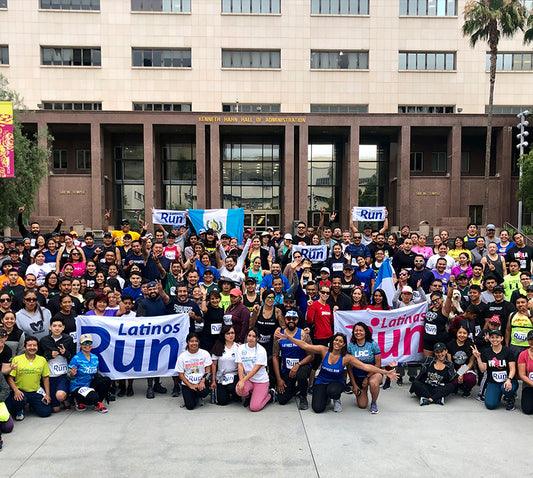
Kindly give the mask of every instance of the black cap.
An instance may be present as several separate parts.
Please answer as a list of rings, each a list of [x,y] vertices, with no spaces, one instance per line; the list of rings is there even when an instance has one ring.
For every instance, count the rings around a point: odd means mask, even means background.
[[[529,291],[533,291],[533,284],[531,284],[527,286],[525,290],[527,291],[525,292]]]
[[[447,350],[445,343],[439,342],[435,344],[434,348],[434,352],[438,352],[442,351]]]
[[[499,329],[495,329],[497,330],[492,330],[489,332],[489,336],[495,334],[500,336],[503,337],[503,334],[501,330]]]
[[[245,284],[247,283],[251,283],[256,284],[257,282],[257,280],[253,277],[248,277],[247,279],[246,277]]]
[[[493,292],[504,292],[504,287],[500,285],[496,285],[493,289]]]
[[[111,233],[109,232],[105,232],[103,235],[103,237],[113,237]]]
[[[363,230],[368,229],[372,229],[372,228],[371,224],[367,223],[366,222],[363,226]]]
[[[9,254],[13,254],[14,253],[18,254],[20,253],[18,249],[14,248],[13,248],[9,250]]]
[[[219,285],[220,284],[224,282],[231,283],[229,284],[234,284],[234,281],[229,278],[225,277],[220,277],[220,279],[218,281]]]
[[[526,339],[529,340],[533,339],[533,330],[530,330],[527,335]]]
[[[344,263],[343,270],[352,270],[354,269],[353,266],[347,263],[345,265]]]
[[[8,334],[6,330],[2,328],[0,328],[0,336],[7,336]]]
[[[458,280],[464,279],[468,279],[468,277],[466,273],[459,273],[456,278]]]
[[[284,295],[283,300],[286,301],[295,301],[296,299],[293,293],[289,292],[286,292]]]
[[[125,219],[122,219],[120,224],[123,225],[130,225],[130,224],[129,220]]]

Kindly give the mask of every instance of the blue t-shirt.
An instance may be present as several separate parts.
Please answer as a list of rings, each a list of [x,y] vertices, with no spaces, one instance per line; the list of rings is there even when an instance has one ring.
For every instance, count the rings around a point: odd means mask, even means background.
[[[196,259],[195,265],[198,272],[200,278],[200,282],[204,282],[203,277],[204,272],[206,269],[210,269],[213,273],[213,279],[214,281],[218,281],[220,279],[220,275],[218,270],[214,267],[212,266],[206,267],[202,264],[200,260]]]
[[[364,290],[367,295],[370,295],[370,281],[376,278],[375,272],[371,267],[362,272],[359,268],[356,269],[354,274],[355,278],[359,280],[364,287]]]
[[[135,302],[138,298],[143,296],[142,289],[141,287],[135,288],[131,286],[127,286],[123,291],[123,294],[130,295],[133,299]]]
[[[371,342],[365,341],[364,345],[360,346],[356,343],[348,343],[348,353],[350,354],[364,363],[367,364],[375,365],[375,355],[382,355],[378,345],[375,341]],[[354,367],[352,367],[353,372],[355,376],[363,377],[367,376],[368,372]]]
[[[49,250],[45,250],[44,252],[45,256],[45,263],[51,263],[55,264],[56,263],[57,255],[57,250],[53,255]]]
[[[94,354],[90,353],[90,360],[88,360],[82,352],[78,352],[71,360],[69,366],[70,368],[77,367],[77,373],[70,379],[70,390],[71,392],[81,387],[89,387],[91,382],[98,370],[99,362],[98,357]]]

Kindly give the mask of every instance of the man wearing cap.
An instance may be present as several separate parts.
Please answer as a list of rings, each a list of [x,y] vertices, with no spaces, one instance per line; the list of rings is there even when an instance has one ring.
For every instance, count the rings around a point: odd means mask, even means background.
[[[308,410],[307,394],[308,386],[308,381],[311,369],[310,365],[313,358],[313,354],[306,352],[302,349],[288,340],[287,339],[274,340],[272,361],[277,384],[278,394],[278,401],[280,405],[285,405],[297,394],[299,398],[299,410]],[[290,310],[285,314],[285,320],[286,328],[282,331],[279,327],[276,331],[311,344],[311,340],[308,334],[297,326],[298,318],[296,311]]]
[[[122,260],[119,247],[113,244],[113,237],[111,232],[105,232],[102,239],[104,244],[100,247],[97,247],[94,252],[95,253],[94,260],[100,263],[105,263],[105,254],[108,252],[113,252],[115,255],[115,260],[116,264],[121,264]]]
[[[24,263],[20,260],[20,252],[18,249],[14,248],[9,250],[9,252],[10,260],[12,264],[12,269],[14,269],[18,271],[20,276],[24,278],[28,265]]]
[[[487,319],[486,324],[487,324],[485,328],[479,332],[476,338],[475,343],[477,347],[480,351],[485,347],[490,345],[490,341],[489,339],[491,330],[501,330],[501,324],[500,315],[494,314],[493,316]]]
[[[142,246],[140,240],[134,240],[131,245],[131,249],[126,256],[124,265],[124,269],[127,274],[133,264],[138,265],[142,272],[145,264],[145,261],[142,250]]]
[[[293,292],[286,292],[283,296],[283,300],[281,304],[276,305],[274,306],[280,309],[283,317],[285,317],[288,312],[293,312],[297,314],[298,318],[296,326],[303,329],[307,327],[307,322],[306,322],[304,314],[301,312],[296,303],[296,298]]]
[[[509,316],[509,320],[505,329],[501,329],[505,331],[505,343],[512,351],[516,359],[522,351],[530,347],[527,340],[527,335],[533,328],[533,319],[531,318],[531,314],[528,308],[528,302],[527,298],[523,296],[519,296],[516,302],[517,311],[513,313]]]
[[[46,309],[50,310],[52,316],[58,313],[61,309],[60,304],[61,297],[64,295],[70,295],[73,303],[73,309],[77,315],[83,315],[83,308],[79,299],[71,295],[72,289],[72,278],[68,277],[62,277],[59,282],[59,286],[60,294],[56,294],[50,298],[46,305]]]
[[[494,297],[494,301],[488,303],[488,307],[484,328],[488,327],[488,319],[495,316],[499,318],[499,323],[502,330],[506,330],[509,316],[516,311],[516,307],[512,303],[505,300],[504,288],[500,285],[496,285],[492,291]]]
[[[116,246],[122,246],[123,244],[122,238],[124,234],[130,234],[133,240],[137,240],[140,238],[140,234],[134,231],[130,231],[130,222],[126,219],[122,219],[120,224],[121,228],[120,230],[114,230],[110,231],[112,236],[116,242]],[[103,229],[106,234],[109,230],[109,220],[111,216],[111,209],[106,209],[104,217],[104,224]]]
[[[343,275],[341,279],[341,291],[349,297],[351,297],[353,291],[355,287],[361,285],[361,281],[355,277],[354,271],[354,267],[347,263],[343,267]]]
[[[468,277],[466,273],[462,272],[461,273],[457,275],[456,280],[457,285],[457,289],[461,294],[461,298],[468,298],[468,293],[470,289]]]
[[[14,357],[12,361],[12,369],[7,379],[8,384],[12,390],[6,404],[16,421],[22,421],[24,417],[23,409],[28,402],[39,417],[48,417],[52,414],[49,380],[50,371],[46,360],[44,357],[37,355],[38,349],[38,339],[34,337],[30,336],[25,338],[24,354]],[[41,388],[41,380],[43,385]]]
[[[488,224],[486,227],[486,234],[485,239],[488,246],[489,241],[490,242],[494,242],[497,244],[501,243],[500,242],[500,238],[496,236],[496,228],[494,224]]]

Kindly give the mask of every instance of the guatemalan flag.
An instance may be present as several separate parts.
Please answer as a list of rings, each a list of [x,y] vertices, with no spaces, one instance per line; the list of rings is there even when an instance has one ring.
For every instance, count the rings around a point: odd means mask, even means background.
[[[238,238],[240,244],[242,243],[244,228],[244,208],[237,208],[235,209],[188,209],[188,215],[197,233],[202,229],[212,229],[216,231],[218,235],[225,233],[232,237]]]
[[[395,288],[393,278],[393,271],[389,257],[383,263],[379,269],[375,284],[374,290],[379,289],[383,289],[387,297],[388,303],[391,304],[396,289]]]

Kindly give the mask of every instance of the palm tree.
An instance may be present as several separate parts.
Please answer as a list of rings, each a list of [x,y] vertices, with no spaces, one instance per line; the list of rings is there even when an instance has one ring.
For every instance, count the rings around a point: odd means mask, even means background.
[[[496,66],[499,41],[501,37],[511,37],[519,30],[523,30],[526,18],[526,10],[521,0],[470,0],[465,3],[464,16],[464,23],[462,28],[463,36],[470,36],[470,43],[473,48],[481,40],[488,43],[490,56],[489,83],[490,81],[487,126],[484,176],[485,186],[484,204],[482,222],[487,225],[488,208],[490,163],[492,136],[493,104],[496,73]]]

